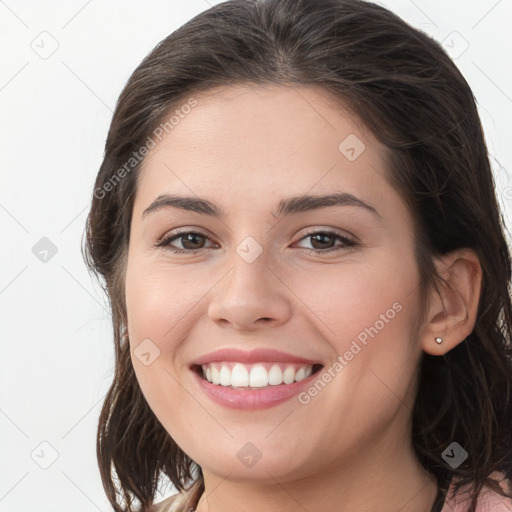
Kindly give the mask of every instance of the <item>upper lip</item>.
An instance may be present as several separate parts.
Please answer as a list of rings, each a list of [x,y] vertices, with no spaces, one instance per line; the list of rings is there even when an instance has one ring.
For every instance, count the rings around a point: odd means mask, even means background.
[[[193,365],[199,365],[208,364],[212,362],[217,362],[228,361],[246,363],[269,362],[289,362],[314,365],[322,364],[317,361],[305,359],[288,353],[272,349],[260,348],[249,351],[231,348],[225,348],[212,352],[208,353],[194,361]]]

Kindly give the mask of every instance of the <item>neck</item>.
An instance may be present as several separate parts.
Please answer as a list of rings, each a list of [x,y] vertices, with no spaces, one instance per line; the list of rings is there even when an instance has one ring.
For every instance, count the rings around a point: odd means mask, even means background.
[[[437,494],[437,482],[435,477],[427,472],[418,462],[409,443],[405,446],[397,447],[385,442],[390,449],[384,451],[371,445],[364,455],[360,452],[349,460],[339,461],[320,474],[309,475],[300,479],[289,480],[286,476],[275,478],[268,471],[269,477],[266,481],[233,481],[203,469],[205,489],[197,508],[197,512],[254,512],[264,510],[268,512],[295,512],[299,510],[314,510],[318,512],[352,512],[356,510],[371,510],[411,512],[430,512]]]

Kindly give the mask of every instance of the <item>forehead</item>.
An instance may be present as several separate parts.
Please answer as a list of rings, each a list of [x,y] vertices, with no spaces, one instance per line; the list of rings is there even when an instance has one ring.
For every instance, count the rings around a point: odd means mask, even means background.
[[[263,199],[311,193],[325,193],[338,190],[360,196],[362,191],[369,202],[377,202],[386,184],[384,164],[385,148],[343,104],[324,89],[317,86],[244,85],[215,88],[193,96],[196,105],[175,118],[179,120],[165,133],[150,152],[143,163],[136,196],[146,201],[162,192],[172,191],[203,196],[207,194],[247,206],[249,201],[262,203]],[[180,111],[180,105],[174,105],[173,112]],[[184,98],[184,105],[191,98]]]

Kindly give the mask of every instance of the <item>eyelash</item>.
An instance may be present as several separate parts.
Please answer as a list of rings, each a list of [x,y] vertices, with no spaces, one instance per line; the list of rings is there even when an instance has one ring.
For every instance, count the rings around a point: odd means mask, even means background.
[[[344,245],[340,245],[323,250],[319,249],[303,249],[309,254],[323,254],[338,250],[358,246],[357,242],[349,238],[332,231],[313,231],[304,235],[300,240],[317,235],[326,235],[331,236],[338,240],[342,241]],[[177,253],[195,254],[205,250],[205,248],[190,250],[181,249],[170,246],[171,242],[185,235],[198,235],[201,237],[210,238],[200,232],[192,231],[182,231],[184,232],[175,233],[164,237],[158,240],[155,244],[156,247],[165,247],[172,252]]]

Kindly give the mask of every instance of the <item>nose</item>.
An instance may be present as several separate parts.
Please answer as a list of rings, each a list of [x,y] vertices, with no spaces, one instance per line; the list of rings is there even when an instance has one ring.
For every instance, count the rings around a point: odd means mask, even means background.
[[[290,301],[291,292],[277,272],[267,266],[266,260],[262,255],[250,264],[236,254],[231,269],[211,291],[212,297],[208,309],[208,314],[211,320],[223,327],[231,327],[238,330],[252,331],[269,327],[275,327],[284,323],[289,319],[292,309]]]

